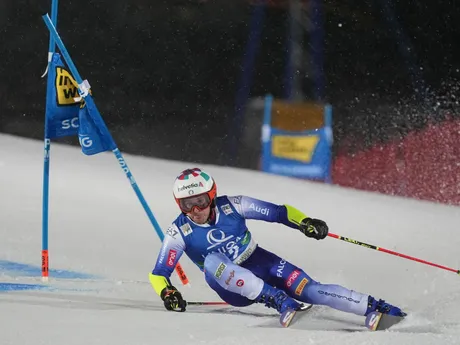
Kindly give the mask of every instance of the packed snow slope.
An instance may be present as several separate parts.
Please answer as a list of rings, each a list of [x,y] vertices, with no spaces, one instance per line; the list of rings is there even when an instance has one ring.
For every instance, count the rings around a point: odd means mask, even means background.
[[[50,281],[46,285],[40,279],[42,211],[43,142],[0,134],[0,344],[25,345],[53,344],[58,345],[104,344],[113,345],[157,344],[347,344],[351,345],[368,344],[460,344],[460,276],[455,273],[361,247],[331,238],[320,241],[306,238],[301,233],[278,224],[248,221],[248,225],[259,244],[298,265],[316,280],[326,283],[337,283],[387,300],[404,308],[410,314],[405,321],[386,332],[371,332],[364,328],[364,318],[318,306],[298,324],[288,329],[280,329],[276,312],[261,305],[254,305],[247,308],[192,306],[184,313],[167,312],[148,282],[148,273],[153,268],[160,246],[160,241],[116,159],[111,152],[85,157],[78,148],[53,143],[51,149],[49,231]],[[289,203],[309,215],[327,221],[331,232],[454,268],[460,268],[460,208],[345,189],[335,186],[233,168],[200,165],[217,180],[218,194],[247,195],[276,203]],[[179,213],[172,195],[172,182],[182,169],[197,166],[192,162],[178,162],[125,155],[125,159],[163,231]],[[201,272],[184,256],[181,262],[192,286],[184,288],[174,274],[172,280],[188,301],[217,301],[218,297],[205,283]]]

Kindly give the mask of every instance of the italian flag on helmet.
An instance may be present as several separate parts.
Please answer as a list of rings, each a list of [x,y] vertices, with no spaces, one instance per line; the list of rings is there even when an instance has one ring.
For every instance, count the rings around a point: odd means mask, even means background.
[[[207,173],[198,168],[194,168],[192,169],[187,169],[181,172],[174,181],[173,192],[177,204],[183,209],[181,199],[188,199],[205,194],[208,198],[209,204],[216,198],[216,185],[214,179]]]

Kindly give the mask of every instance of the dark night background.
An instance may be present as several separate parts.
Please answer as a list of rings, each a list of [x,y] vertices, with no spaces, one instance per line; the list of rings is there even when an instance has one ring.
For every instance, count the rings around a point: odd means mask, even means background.
[[[253,5],[246,1],[148,0],[121,1],[111,0],[66,1],[60,0],[58,30],[83,78],[90,81],[97,104],[121,151],[170,159],[247,167],[254,167],[255,162],[249,163],[230,150],[229,146],[238,132],[232,129],[237,91],[241,77],[241,68],[248,38]],[[376,142],[381,142],[451,116],[459,116],[458,109],[460,66],[458,7],[454,1],[397,1],[393,0],[349,1],[323,1],[322,6],[324,25],[324,100],[334,106],[334,152],[359,150]],[[46,78],[40,78],[46,67],[49,34],[40,16],[50,11],[50,1],[0,0],[0,131],[39,139],[43,138]],[[267,92],[283,98],[288,9],[281,7],[267,7],[250,92],[250,98],[263,97]],[[307,100],[313,98],[312,88],[306,81],[302,86]]]

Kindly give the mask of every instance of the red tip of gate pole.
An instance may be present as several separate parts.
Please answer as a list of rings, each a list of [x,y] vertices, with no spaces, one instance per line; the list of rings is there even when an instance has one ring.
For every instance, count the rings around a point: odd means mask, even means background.
[[[49,278],[49,261],[48,250],[42,250],[42,280],[43,282],[47,282]]]

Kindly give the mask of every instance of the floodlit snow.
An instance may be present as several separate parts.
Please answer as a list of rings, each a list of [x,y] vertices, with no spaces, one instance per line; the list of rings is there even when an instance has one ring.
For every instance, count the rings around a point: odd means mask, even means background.
[[[460,278],[457,274],[329,238],[319,241],[306,238],[302,234],[282,225],[248,221],[249,226],[259,244],[298,265],[318,281],[338,284],[385,299],[402,307],[410,314],[405,321],[386,332],[370,332],[364,326],[364,318],[317,306],[301,322],[288,329],[280,329],[276,312],[260,305],[245,308],[192,306],[184,313],[167,312],[148,282],[148,275],[156,259],[160,241],[116,159],[111,152],[87,157],[77,148],[53,143],[51,149],[50,222],[50,280],[48,288],[18,291],[0,291],[0,344],[30,345],[53,344],[59,345],[104,344],[112,345],[163,344],[291,344],[392,344],[460,344]],[[243,194],[277,203],[288,203],[304,210],[307,214],[327,221],[331,232],[400,252],[454,268],[460,268],[460,208],[351,190],[323,184],[303,181],[246,170],[202,165],[217,180],[219,194]],[[0,285],[5,289],[6,283],[42,285],[39,269],[41,262],[41,230],[43,151],[42,142],[0,134]],[[195,163],[170,161],[125,155],[126,161],[163,230],[176,217],[178,210],[172,196],[171,186],[176,175],[186,167],[195,167]],[[182,287],[175,274],[171,279],[189,301],[217,301],[218,297],[204,282],[201,272],[184,256],[181,261],[192,287]]]

